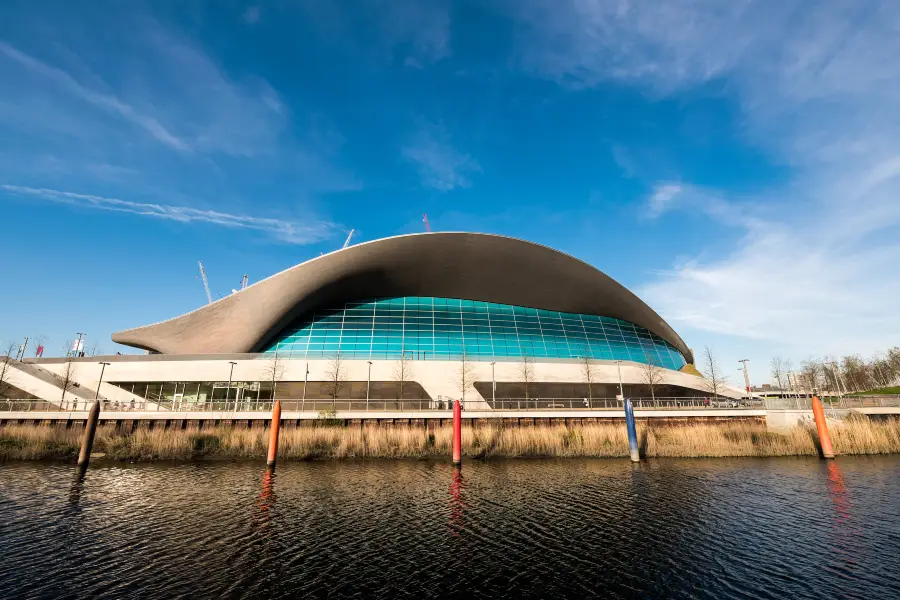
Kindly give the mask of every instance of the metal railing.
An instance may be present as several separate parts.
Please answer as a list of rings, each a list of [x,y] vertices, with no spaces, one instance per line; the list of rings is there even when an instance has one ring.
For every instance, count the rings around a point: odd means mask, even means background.
[[[863,396],[825,397],[821,398],[824,407],[839,409],[864,408],[887,407],[900,407],[900,395],[891,396],[887,395],[880,396]],[[811,410],[812,397],[801,397],[769,398],[765,399],[765,408],[775,410]]]
[[[428,399],[414,400],[348,399],[281,399],[282,410],[286,412],[389,412],[447,410],[452,409],[452,400],[443,398],[438,400]],[[634,409],[682,410],[701,409],[724,409],[811,410],[810,397],[753,399],[733,399],[721,397],[659,397],[655,398],[631,398]],[[207,412],[226,413],[249,412],[271,412],[273,400],[221,400],[196,403],[179,401],[102,401],[102,411],[119,412]],[[473,410],[483,409],[502,411],[623,410],[623,402],[615,398],[498,398],[485,400],[463,400],[463,408]],[[94,401],[77,398],[56,402],[38,399],[10,400],[0,399],[0,412],[76,412],[88,410]],[[882,407],[900,407],[900,396],[858,396],[839,398],[823,398],[823,405],[829,409],[840,409]]]
[[[496,410],[587,410],[624,409],[623,402],[616,398],[499,398],[486,401]],[[762,400],[739,400],[722,397],[659,397],[655,398],[630,398],[634,409],[658,409],[662,410],[762,408]]]
[[[448,410],[452,409],[452,400],[448,398],[436,399],[386,400],[378,399],[281,399],[282,412],[326,412],[337,411],[386,412]],[[199,402],[170,401],[153,399],[152,401],[102,401],[102,411],[123,412],[209,412],[226,413],[249,412],[268,412],[272,410],[272,399],[256,400],[223,400]],[[623,402],[615,398],[498,398],[485,401],[478,400],[463,400],[463,409],[479,410],[486,405],[487,410],[517,411],[592,410],[623,410]],[[736,400],[725,398],[662,397],[658,398],[632,398],[635,409],[710,409],[763,408],[762,400]],[[78,398],[59,402],[51,402],[43,400],[0,400],[0,411],[32,411],[67,412],[88,411],[93,402]]]

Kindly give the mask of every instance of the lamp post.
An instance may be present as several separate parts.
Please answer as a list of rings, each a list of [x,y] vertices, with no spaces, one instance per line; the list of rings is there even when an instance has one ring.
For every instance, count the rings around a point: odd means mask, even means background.
[[[305,404],[305,400],[307,391],[307,387],[309,371],[309,366],[308,361],[306,362],[305,373],[304,384],[303,388],[301,406],[301,412],[303,409]]]
[[[107,362],[98,362],[101,366],[101,372],[97,388],[95,395],[95,400],[99,400],[99,393],[102,382],[105,369],[105,366],[107,366],[111,363]]]
[[[73,350],[73,354],[76,358],[83,347],[83,339],[86,334],[84,333],[77,332],[78,337]]]
[[[492,368],[492,401],[493,407],[496,411],[496,390],[495,367],[495,362],[491,362],[490,364]]]
[[[624,400],[624,395],[622,379],[620,366],[622,361],[620,360],[614,360],[617,366],[618,380],[620,393],[620,397]]]
[[[743,372],[745,383],[745,388],[747,392],[748,400],[751,398],[751,388],[749,376],[747,366],[749,359],[742,359],[737,362],[742,363]]]
[[[368,411],[369,405],[370,392],[371,374],[372,361],[367,361],[368,367],[367,383],[366,398],[366,411]],[[402,398],[401,401],[402,404]]]
[[[840,402],[840,406],[844,406],[842,385],[840,372],[836,361],[832,361],[832,368],[835,381],[836,385],[837,385]]]
[[[230,391],[231,386],[234,367],[237,363],[234,361],[229,361],[230,366],[231,364],[227,388],[226,389],[226,406],[225,410],[227,410],[227,402],[229,401]],[[237,408],[237,397],[235,403],[234,411],[236,414]]]

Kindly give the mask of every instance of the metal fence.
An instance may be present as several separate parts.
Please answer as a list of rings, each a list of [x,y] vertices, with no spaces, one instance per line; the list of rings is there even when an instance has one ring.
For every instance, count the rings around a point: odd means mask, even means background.
[[[863,396],[825,397],[821,399],[825,408],[840,408],[844,409],[886,407],[900,407],[900,395],[883,395],[879,396]],[[788,397],[786,398],[765,398],[765,408],[775,410],[788,410],[792,409],[801,410],[811,410],[812,397]]]
[[[811,397],[752,399],[732,399],[721,397],[660,397],[656,398],[631,398],[634,408],[668,410],[719,409],[811,410]],[[281,400],[282,410],[289,412],[329,412],[333,411],[386,412],[448,410],[452,409],[452,399],[403,400],[289,399]],[[271,412],[272,400],[223,400],[199,403],[178,402],[104,401],[101,408],[105,411],[118,412],[259,412]],[[593,410],[623,410],[623,402],[614,398],[497,398],[486,400],[488,410],[517,411]],[[38,399],[24,400],[0,400],[0,412],[75,412],[88,410],[94,401],[77,398],[57,403]],[[894,396],[866,396],[823,398],[825,408],[840,409],[883,407],[900,407],[900,395]],[[477,410],[484,406],[482,400],[474,401],[463,401],[463,408]]]
[[[452,409],[452,398],[409,400],[281,399],[282,410],[288,412],[322,412],[329,413],[333,411],[386,412],[448,410]],[[121,412],[208,412],[226,413],[247,412],[271,412],[273,404],[271,400],[224,400],[198,403],[162,401],[145,402],[137,401],[103,401],[102,411]],[[623,410],[623,402],[615,398],[497,398],[486,400],[487,410],[519,411],[596,410]],[[763,400],[736,400],[725,398],[661,397],[657,398],[632,398],[632,404],[637,409],[681,410],[686,409],[731,409],[764,408]],[[80,399],[70,399],[63,402],[50,402],[42,400],[0,400],[0,411],[17,411],[76,412],[89,410],[93,402]],[[478,410],[485,406],[485,401],[463,401],[463,408]]]

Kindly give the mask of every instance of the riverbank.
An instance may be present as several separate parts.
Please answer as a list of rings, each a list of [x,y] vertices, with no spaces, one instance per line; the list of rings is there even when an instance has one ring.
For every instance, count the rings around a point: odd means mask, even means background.
[[[797,426],[785,435],[768,432],[763,425],[747,423],[653,427],[641,425],[637,431],[643,457],[755,457],[817,455],[818,443],[814,428]],[[288,461],[330,458],[417,458],[444,457],[450,455],[451,427],[440,427],[430,430],[420,427],[351,427],[317,426],[283,430],[280,441],[279,457]],[[472,458],[509,457],[627,457],[628,449],[625,428],[620,424],[586,424],[574,426],[501,427],[489,425],[464,428],[462,435],[463,455]],[[93,451],[111,459],[128,461],[187,460],[210,458],[261,458],[265,456],[269,430],[219,427],[200,432],[163,430],[139,430],[127,435],[110,428],[98,429]],[[0,459],[73,459],[78,453],[81,431],[63,428],[10,425],[0,429]],[[835,450],[839,454],[875,454],[900,453],[900,420],[874,421],[861,419],[847,421],[830,427]]]

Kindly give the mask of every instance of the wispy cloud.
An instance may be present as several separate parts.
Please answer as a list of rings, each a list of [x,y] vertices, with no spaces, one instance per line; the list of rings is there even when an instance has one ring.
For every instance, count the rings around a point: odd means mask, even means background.
[[[84,208],[120,212],[186,223],[206,223],[231,228],[239,228],[260,231],[281,241],[293,244],[311,244],[330,238],[336,230],[334,224],[324,221],[306,220],[302,223],[285,219],[267,218],[233,214],[212,210],[204,210],[188,207],[136,202],[114,198],[49,189],[27,187],[3,184],[0,188],[13,194],[34,197],[47,201],[72,205]]]
[[[679,184],[664,183],[656,186],[647,203],[646,217],[651,218],[659,217],[664,212],[669,209],[673,199],[680,194],[683,187]]]
[[[402,149],[403,156],[417,166],[423,185],[445,192],[458,188],[469,188],[472,184],[471,177],[475,174],[481,172],[481,167],[473,157],[468,154],[457,151],[451,144],[450,135],[443,125],[424,124],[417,132],[409,144]]]
[[[99,131],[116,130],[97,118],[103,115],[121,119],[170,149],[183,153],[224,154],[239,157],[269,155],[282,146],[279,136],[287,127],[287,115],[280,97],[264,79],[248,77],[241,81],[233,81],[193,42],[138,11],[136,15],[114,17],[115,32],[117,54],[111,58],[106,51],[98,53],[90,38],[73,36],[73,41],[57,40],[43,46],[41,58],[0,39],[0,67],[17,64],[31,79],[13,70],[7,70],[6,78],[26,81],[7,95],[7,103],[20,123],[25,122],[29,128],[52,128],[59,122],[82,123],[85,137],[95,137]],[[54,98],[55,102],[34,106],[34,96]],[[74,100],[86,103],[82,110]],[[86,60],[99,55],[107,58]]]
[[[892,234],[900,228],[900,114],[900,69],[899,6],[893,2],[852,3],[824,2],[813,12],[801,1],[720,3],[713,0],[675,0],[661,3],[530,0],[509,5],[519,23],[517,56],[522,69],[570,88],[588,88],[611,83],[635,87],[655,95],[674,95],[717,80],[742,111],[741,123],[747,142],[767,152],[774,162],[793,168],[793,180],[750,198],[737,198],[727,190],[708,190],[685,183],[658,182],[647,200],[644,215],[659,218],[674,210],[697,211],[738,230],[730,244],[717,246],[715,255],[683,262],[642,288],[642,295],[676,324],[728,335],[746,336],[826,352],[868,352],[900,340],[900,319],[894,299],[900,294],[900,278],[892,275],[900,258],[900,238]]]
[[[249,25],[254,25],[259,21],[260,17],[260,7],[255,5],[248,7],[242,16],[243,20]]]
[[[4,42],[0,41],[0,53],[22,65],[28,69],[51,80],[62,88],[83,100],[106,111],[113,113],[143,129],[160,142],[180,151],[190,151],[190,145],[169,131],[155,119],[141,113],[132,106],[113,95],[100,92],[85,87],[68,74],[12,47]]]

